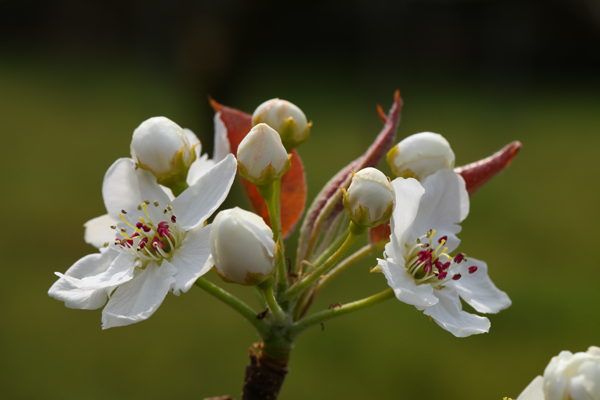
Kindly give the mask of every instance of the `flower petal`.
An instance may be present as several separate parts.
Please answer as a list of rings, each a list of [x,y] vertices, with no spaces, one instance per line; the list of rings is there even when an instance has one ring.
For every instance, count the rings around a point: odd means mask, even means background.
[[[390,239],[397,257],[406,255],[406,244],[411,243],[417,237],[412,237],[412,227],[419,212],[420,202],[425,191],[419,182],[411,178],[408,179],[398,178],[392,182],[392,186],[394,193],[394,207],[390,224],[392,234]]]
[[[203,156],[196,159],[192,164],[189,169],[188,174],[186,180],[187,184],[191,186],[203,175],[215,165],[215,161],[208,159],[208,154],[204,154]]]
[[[467,272],[463,273],[461,279],[453,281],[461,297],[478,312],[487,313],[497,313],[501,310],[508,308],[511,304],[511,300],[506,293],[498,289],[491,280],[488,275],[488,268],[485,262],[471,258],[469,258],[467,263],[462,263],[466,266],[476,266],[477,270],[471,274]]]
[[[523,391],[516,400],[544,400],[543,385],[543,380],[542,376],[537,376]]]
[[[387,280],[389,286],[393,289],[396,296],[402,302],[419,307],[428,307],[438,303],[438,299],[434,293],[433,289],[430,284],[416,285],[414,279],[406,270],[405,266],[396,264],[392,259],[383,260],[378,258],[378,264],[381,268]],[[402,259],[400,263],[404,264]]]
[[[449,252],[453,252],[461,241],[455,235],[461,231],[460,223],[465,219],[469,211],[469,198],[463,178],[458,174],[448,169],[441,169],[435,173],[425,178],[422,182],[425,192],[421,200],[418,214],[413,225],[413,234],[417,237],[422,235],[430,229],[436,229],[435,238],[449,237],[445,245]]]
[[[89,275],[96,275],[107,270],[113,261],[118,255],[116,251],[106,250],[102,252],[85,256],[76,262],[64,275],[57,273],[58,279],[48,291],[49,296],[65,302],[65,307],[77,309],[96,309],[103,306],[106,302],[109,293],[112,288],[89,289],[81,289],[74,285],[72,280],[77,280]]]
[[[173,207],[180,222],[184,229],[189,229],[203,222],[220,206],[227,196],[234,180],[237,168],[237,163],[234,155],[228,155],[226,158],[217,164],[203,175],[191,186],[173,201]]]
[[[199,277],[208,272],[212,266],[206,263],[211,254],[210,247],[210,237],[211,225],[195,228],[189,231],[181,246],[176,252],[172,260],[172,264],[177,270],[173,291],[174,295],[179,295],[180,291],[187,292]]]
[[[118,224],[118,221],[113,218],[110,215],[106,214],[87,221],[84,225],[85,229],[84,238],[85,242],[90,244],[98,248],[102,248],[105,242],[110,242],[114,240],[115,236],[115,230],[110,228],[110,227]]]
[[[462,306],[457,292],[455,288],[451,286],[447,286],[440,290],[436,290],[435,295],[440,299],[438,303],[430,307],[424,308],[424,314],[432,317],[438,325],[450,332],[457,337],[467,337],[474,334],[487,333],[490,327],[490,322],[487,318],[472,314],[462,311]]]
[[[97,289],[118,286],[132,279],[134,275],[134,269],[141,265],[141,261],[137,260],[130,255],[121,253],[117,256],[106,270],[98,274],[84,277],[80,279],[69,279],[75,286],[81,289]]]
[[[166,204],[170,202],[169,196],[161,188],[156,182],[156,178],[149,172],[136,167],[134,161],[129,158],[121,158],[111,165],[106,174],[104,180],[102,190],[104,200],[108,213],[113,219],[118,220],[121,210],[132,211],[146,199],[153,201],[157,200],[161,203]]]
[[[160,267],[154,262],[149,263],[144,270],[139,271],[132,280],[118,287],[117,289],[102,312],[102,328],[107,329],[113,327],[129,325],[144,320],[148,318],[158,309],[175,280],[173,276],[177,273],[177,269],[166,260],[163,260]]]
[[[194,149],[197,158],[199,158],[201,153],[201,147],[202,149],[201,143],[197,136],[191,130],[187,128],[183,128],[183,131],[187,139],[190,144]]]
[[[219,162],[227,156],[231,152],[229,140],[227,134],[227,129],[224,123],[221,118],[221,113],[220,111],[215,114],[214,119],[214,127],[215,131],[214,136],[214,145],[213,158],[214,162]]]

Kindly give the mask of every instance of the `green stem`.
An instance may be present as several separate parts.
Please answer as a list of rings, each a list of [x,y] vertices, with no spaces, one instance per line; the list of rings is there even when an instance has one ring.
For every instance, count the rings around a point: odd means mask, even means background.
[[[281,225],[279,208],[280,186],[281,181],[280,179],[263,186],[257,186],[258,191],[265,200],[271,224],[271,228],[273,232],[273,238],[276,243],[278,243],[281,253],[280,257],[276,257],[278,265],[276,274],[278,286],[278,293],[282,293],[285,291],[287,284],[287,273],[285,265],[285,261],[283,240],[281,230]]]
[[[357,225],[353,222],[350,222],[350,231],[345,241],[342,245],[322,266],[318,267],[316,271],[313,272],[300,281],[295,284],[286,292],[285,297],[290,298],[304,290],[316,280],[329,271],[335,264],[350,248],[358,238],[359,236],[367,231],[367,227]]]
[[[286,314],[279,305],[276,300],[273,291],[273,277],[271,277],[264,282],[258,285],[259,289],[261,289],[268,307],[274,317],[275,321],[278,325],[283,325],[287,319],[287,315]]]
[[[350,266],[355,263],[375,252],[381,250],[385,247],[385,242],[382,244],[374,245],[370,244],[365,246],[345,259],[328,273],[328,277],[325,278],[319,282],[315,292],[318,293],[324,289],[330,282],[343,272]]]
[[[295,323],[288,332],[288,339],[293,340],[296,338],[305,330],[312,326],[323,322],[331,318],[343,315],[370,307],[371,307],[394,297],[394,293],[392,288],[387,289],[370,297],[327,310],[322,311],[314,314]]]
[[[349,233],[349,229],[346,229],[341,235],[336,238],[322,254],[315,260],[314,264],[317,268],[324,262],[340,247]]]
[[[257,319],[257,312],[236,297],[202,277],[201,277],[196,280],[195,284],[207,292],[225,303],[238,312],[256,329],[263,340],[269,334],[269,328],[266,322]]]

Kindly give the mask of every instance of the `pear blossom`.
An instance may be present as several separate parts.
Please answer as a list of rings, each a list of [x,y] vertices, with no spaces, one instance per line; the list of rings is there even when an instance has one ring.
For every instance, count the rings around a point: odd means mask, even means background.
[[[264,102],[257,107],[252,116],[252,124],[266,123],[281,135],[282,142],[288,152],[309,139],[312,122],[307,122],[307,118],[301,109],[291,102],[277,98],[275,98]]]
[[[396,177],[413,177],[421,180],[442,168],[453,169],[455,161],[455,156],[447,140],[440,134],[429,132],[421,132],[407,137],[401,141],[388,152],[387,161]]]
[[[342,189],[343,193],[343,202],[350,219],[359,225],[373,227],[378,226],[389,219],[393,209],[393,193],[391,185],[387,177],[380,171],[372,167],[368,167],[361,170],[354,174],[348,190]]]
[[[579,352],[574,354],[569,351],[562,351],[550,361],[544,372],[543,376],[536,377],[519,396],[516,400],[600,400],[600,348],[592,345],[587,352]]]
[[[176,295],[189,290],[196,280],[211,268],[206,263],[210,255],[210,225],[204,226],[206,219],[217,209],[227,196],[235,176],[237,165],[234,155],[229,155],[212,167],[193,184],[174,199],[159,185],[151,173],[136,166],[133,160],[128,158],[119,159],[110,167],[105,176],[102,191],[108,214],[97,218],[86,232],[86,240],[92,243],[105,242],[100,252],[83,257],[63,274],[55,273],[59,278],[49,290],[49,295],[64,302],[67,307],[81,309],[98,309],[106,303],[102,313],[102,329],[132,324],[148,318],[155,312],[170,290]],[[99,229],[99,221],[111,223],[111,227]]]
[[[496,313],[510,306],[511,302],[508,296],[497,288],[489,278],[485,262],[467,257],[461,253],[450,256],[460,242],[456,235],[461,229],[459,223],[465,219],[469,210],[469,198],[463,178],[451,170],[442,169],[420,182],[411,178],[397,178],[392,182],[395,202],[391,220],[391,231],[390,242],[385,246],[384,259],[378,259],[378,264],[399,301],[413,305],[435,320],[437,324],[459,338],[489,331],[490,323],[487,318],[462,311],[461,297],[477,311],[484,313]]]
[[[237,152],[240,175],[249,181],[257,185],[264,185],[281,178],[289,169],[291,165],[288,154],[284,146],[278,133],[268,125],[264,123],[260,123],[253,127],[240,143]]]
[[[261,217],[254,213],[236,207],[232,209],[221,211],[214,219],[210,236],[211,257],[209,263],[214,264],[218,273],[224,280],[245,285],[254,285],[266,280],[274,270],[275,264],[276,244],[273,239],[273,232]]]

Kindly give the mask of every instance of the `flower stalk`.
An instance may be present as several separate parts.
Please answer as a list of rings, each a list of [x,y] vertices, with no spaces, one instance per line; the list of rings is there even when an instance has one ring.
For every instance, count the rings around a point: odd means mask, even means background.
[[[254,327],[261,338],[266,338],[270,330],[266,322],[257,318],[258,313],[241,300],[204,278],[201,277],[195,281],[195,285],[201,288],[218,299],[222,301],[239,313]]]
[[[276,300],[273,291],[273,285],[274,281],[272,276],[264,282],[258,285],[259,289],[263,292],[264,298],[266,302],[269,309],[273,315],[276,324],[280,326],[284,324],[287,319],[287,315],[282,309]]]

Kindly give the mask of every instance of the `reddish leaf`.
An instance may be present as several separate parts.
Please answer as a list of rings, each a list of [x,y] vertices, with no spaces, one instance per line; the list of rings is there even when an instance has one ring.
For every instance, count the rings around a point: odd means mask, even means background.
[[[285,238],[292,232],[302,213],[306,202],[307,191],[303,164],[297,150],[292,151],[291,167],[282,178],[280,202],[282,233]],[[221,105],[212,99],[209,100],[214,110],[221,113],[221,118],[227,129],[231,152],[236,156],[239,144],[246,135],[252,129],[251,115],[235,109]],[[239,177],[245,194],[249,201],[254,211],[262,217],[270,226],[270,221],[267,210],[266,203],[253,184]]]
[[[387,117],[378,109],[379,118],[385,119],[385,125],[373,143],[363,155],[342,169],[324,186],[311,205],[303,222],[298,250],[297,264],[304,259],[308,258],[321,232],[325,231],[333,220],[343,211],[342,197],[338,187],[347,188],[351,180],[351,171],[358,171],[367,167],[374,167],[394,144],[396,131],[399,123],[402,104],[399,91],[395,91],[394,102]]]
[[[385,241],[386,242],[390,240],[391,230],[390,223],[386,222],[376,227],[369,229],[369,239],[370,243],[374,245]]]
[[[476,162],[460,167],[455,168],[455,172],[459,173],[465,181],[467,190],[470,196],[474,193],[494,176],[506,168],[510,164],[523,145],[518,141],[514,141],[506,146],[502,149],[491,156]]]

